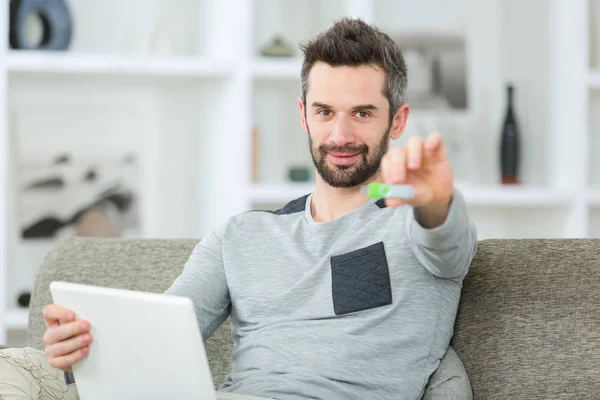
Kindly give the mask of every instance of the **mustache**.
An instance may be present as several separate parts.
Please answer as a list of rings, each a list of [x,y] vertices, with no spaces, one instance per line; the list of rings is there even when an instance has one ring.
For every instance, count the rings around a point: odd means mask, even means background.
[[[319,146],[319,150],[322,155],[332,152],[344,154],[364,154],[368,153],[368,146],[364,144],[357,146],[346,146],[328,145],[324,144],[324,145]]]

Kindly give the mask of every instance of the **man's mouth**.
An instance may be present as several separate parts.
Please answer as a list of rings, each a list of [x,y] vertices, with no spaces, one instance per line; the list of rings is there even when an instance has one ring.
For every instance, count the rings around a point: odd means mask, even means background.
[[[344,165],[348,165],[353,163],[359,158],[360,154],[360,153],[353,154],[343,153],[330,152],[328,155],[329,159],[335,164]]]

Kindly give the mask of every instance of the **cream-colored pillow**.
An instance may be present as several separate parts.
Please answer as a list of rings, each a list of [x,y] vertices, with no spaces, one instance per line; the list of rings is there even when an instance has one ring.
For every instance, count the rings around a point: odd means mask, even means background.
[[[0,400],[44,399],[67,400],[80,400],[75,386],[66,386],[63,371],[49,365],[44,352],[30,347],[23,348],[9,348],[0,350]]]

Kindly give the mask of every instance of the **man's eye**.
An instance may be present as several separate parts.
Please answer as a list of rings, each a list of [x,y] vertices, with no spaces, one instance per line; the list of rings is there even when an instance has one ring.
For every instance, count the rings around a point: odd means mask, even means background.
[[[318,113],[319,115],[324,116],[326,117],[331,115],[331,111],[329,110],[320,110]]]
[[[358,113],[357,111],[357,116],[362,119],[366,118],[370,115],[369,114],[368,112],[360,111]]]

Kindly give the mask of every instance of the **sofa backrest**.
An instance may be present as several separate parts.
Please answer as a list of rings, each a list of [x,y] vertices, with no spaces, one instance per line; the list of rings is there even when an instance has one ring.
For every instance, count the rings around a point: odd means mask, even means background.
[[[578,398],[595,398],[600,392],[600,240],[580,239],[498,239],[479,241],[478,251],[464,284],[452,345],[461,358],[469,375],[475,399],[547,398],[574,395]],[[44,347],[42,339],[45,327],[41,313],[43,307],[51,301],[48,286],[53,279],[80,283],[161,293],[167,289],[180,273],[198,240],[131,240],[76,238],[59,247],[47,256],[38,274],[30,306],[29,345],[40,349]],[[232,347],[231,326],[228,319],[208,341],[206,345],[215,385],[220,386],[229,370]]]

